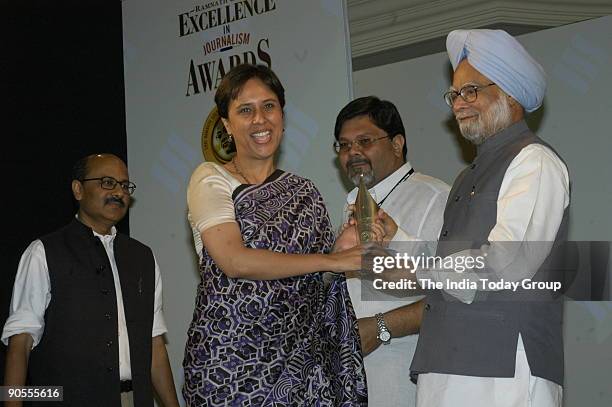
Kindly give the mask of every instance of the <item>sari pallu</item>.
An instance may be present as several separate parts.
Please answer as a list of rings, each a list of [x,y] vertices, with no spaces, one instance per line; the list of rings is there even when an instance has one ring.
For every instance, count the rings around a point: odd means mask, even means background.
[[[259,281],[228,278],[217,266],[204,248],[200,268],[201,276],[193,319],[189,329],[184,362],[185,383],[183,394],[188,406],[359,406],[367,404],[366,384],[355,318],[343,275],[333,275],[328,284],[324,284],[322,272],[277,280]],[[234,193],[235,214],[246,247],[298,254],[328,253],[333,245],[334,235],[322,197],[310,181],[292,174],[277,171],[261,185],[241,186]]]

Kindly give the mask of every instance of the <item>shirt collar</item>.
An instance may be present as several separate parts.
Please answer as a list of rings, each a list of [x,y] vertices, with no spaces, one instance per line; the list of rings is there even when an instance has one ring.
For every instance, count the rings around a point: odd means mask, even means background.
[[[393,188],[412,168],[411,164],[408,161],[394,172],[381,181],[371,188],[369,190],[370,193],[374,193],[378,201],[382,200]],[[354,188],[347,196],[347,204],[354,204],[357,194],[358,188]]]
[[[111,226],[111,233],[106,235],[103,235],[98,233],[92,229],[88,227],[92,232],[94,236],[100,238],[103,242],[108,243],[112,243],[116,237],[117,231],[115,226]],[[79,218],[77,213],[76,215],[75,213],[75,218],[80,222],[82,223]]]

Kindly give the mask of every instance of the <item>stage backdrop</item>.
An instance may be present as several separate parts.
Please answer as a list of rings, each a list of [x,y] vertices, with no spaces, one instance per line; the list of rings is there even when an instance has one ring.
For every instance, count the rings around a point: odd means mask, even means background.
[[[123,0],[123,17],[127,142],[130,177],[137,185],[134,205],[130,214],[131,235],[152,247],[162,271],[170,356],[176,383],[182,385],[181,365],[187,328],[193,312],[196,289],[199,279],[191,232],[186,219],[186,187],[193,170],[206,159],[223,161],[229,159],[226,140],[213,109],[214,92],[224,74],[233,66],[246,61],[270,66],[279,76],[286,90],[286,130],[278,163],[279,167],[310,178],[319,186],[337,223],[345,191],[339,185],[338,172],[332,147],[335,115],[350,99],[350,65],[346,8],[343,0],[207,0],[201,1]]]

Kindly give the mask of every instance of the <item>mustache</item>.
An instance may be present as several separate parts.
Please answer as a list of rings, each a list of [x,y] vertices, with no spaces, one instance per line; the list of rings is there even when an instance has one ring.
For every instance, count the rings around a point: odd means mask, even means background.
[[[354,165],[365,164],[371,166],[371,164],[370,160],[367,159],[362,157],[353,157],[348,160],[346,165],[347,169]]]
[[[110,196],[105,199],[105,205],[109,204],[114,203],[118,204],[122,208],[126,206],[126,203],[120,198],[114,196]]]
[[[460,111],[455,114],[455,118],[458,120],[468,117],[473,116],[477,116],[478,114],[478,112],[477,111],[469,110],[464,110]]]

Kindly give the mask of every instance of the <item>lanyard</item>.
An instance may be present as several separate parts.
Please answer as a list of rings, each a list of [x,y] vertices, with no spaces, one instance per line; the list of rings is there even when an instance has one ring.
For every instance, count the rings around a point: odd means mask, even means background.
[[[378,203],[378,207],[380,208],[384,202],[394,190],[395,190],[397,186],[406,180],[414,173],[414,169],[412,167],[392,188],[382,200]]]

